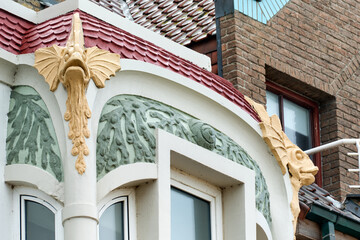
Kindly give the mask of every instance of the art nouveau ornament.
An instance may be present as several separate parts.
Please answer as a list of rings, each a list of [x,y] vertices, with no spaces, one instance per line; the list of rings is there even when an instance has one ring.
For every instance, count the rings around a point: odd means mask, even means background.
[[[292,143],[283,131],[279,118],[275,115],[269,117],[263,105],[255,103],[252,99],[245,97],[245,98],[252,106],[258,114],[261,120],[260,125],[263,135],[263,137],[278,162],[283,174],[288,170],[292,187],[292,200],[290,205],[293,216],[294,239],[296,239],[295,235],[298,217],[300,212],[298,193],[302,186],[312,184],[315,180],[315,176],[318,171],[318,167],[316,167],[308,156],[296,145]]]
[[[66,103],[66,112],[64,116],[65,120],[69,122],[69,130],[68,137],[72,140],[73,146],[71,152],[73,156],[78,156],[75,166],[79,174],[84,174],[86,167],[84,156],[90,154],[84,138],[89,138],[90,134],[87,124],[87,119],[91,117],[91,112],[85,94],[90,79],[91,77],[98,88],[105,88],[105,80],[109,79],[116,71],[120,70],[120,55],[93,47],[85,49],[82,25],[78,12],[73,15],[72,28],[65,48],[54,45],[50,47],[38,49],[35,53],[35,66],[40,74],[44,76],[45,80],[50,86],[50,90],[54,92],[57,88],[60,81],[67,90],[68,96]]]

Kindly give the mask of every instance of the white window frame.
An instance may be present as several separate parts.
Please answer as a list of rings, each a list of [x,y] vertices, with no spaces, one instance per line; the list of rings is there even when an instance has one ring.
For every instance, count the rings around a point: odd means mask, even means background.
[[[100,221],[101,215],[105,212],[107,208],[114,204],[119,202],[123,202],[124,222],[124,240],[137,240],[136,227],[136,217],[135,190],[131,188],[132,189],[121,189],[115,190],[111,192],[98,203],[99,222]],[[99,239],[99,224],[98,227],[98,234],[97,239]]]
[[[201,179],[197,178],[178,170],[174,168],[171,168],[171,186],[181,190],[206,201],[210,203],[210,210],[211,240],[222,239],[222,199],[221,190],[213,185]]]
[[[26,233],[25,232],[25,201],[27,200],[35,202],[40,204],[46,207],[54,213],[55,219],[55,240],[60,240],[64,239],[64,232],[62,224],[61,214],[61,210],[63,207],[60,203],[46,194],[39,190],[26,187],[15,187],[13,193],[13,211],[14,213],[15,239],[25,240]]]
[[[216,213],[215,228],[217,232],[213,236],[217,236],[211,240],[253,240],[256,233],[257,211],[255,201],[255,172],[252,170],[199,146],[159,129],[156,130],[157,140],[157,156],[156,160],[158,175],[157,180],[148,182],[137,187],[137,198],[136,200],[138,212],[137,218],[139,239],[146,239],[167,240],[171,239],[171,185],[175,183],[170,178],[176,179],[176,173],[170,169],[175,168],[182,172],[201,180],[207,185],[221,189],[221,200],[216,203],[221,202],[221,207],[214,208]],[[188,187],[201,181],[197,180],[190,183],[181,182]],[[222,217],[216,218],[221,215],[218,209],[222,209]],[[208,193],[202,189],[205,189],[201,186],[202,192]]]

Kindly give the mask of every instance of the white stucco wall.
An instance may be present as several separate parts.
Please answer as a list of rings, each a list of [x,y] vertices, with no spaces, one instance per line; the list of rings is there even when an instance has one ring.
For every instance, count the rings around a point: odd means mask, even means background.
[[[288,176],[283,176],[277,163],[264,141],[258,124],[250,115],[236,105],[216,93],[212,90],[193,81],[166,69],[142,62],[131,60],[121,59],[122,70],[108,81],[105,88],[99,90],[95,100],[92,109],[91,132],[97,133],[98,123],[102,108],[106,102],[112,97],[121,94],[131,94],[143,96],[169,105],[193,116],[214,127],[231,138],[247,151],[250,155],[259,165],[266,180],[270,194],[271,209],[273,220],[272,230],[273,234],[273,239],[291,239],[292,234],[291,215],[289,204],[291,197],[291,188]]]
[[[1,239],[11,239],[12,233],[12,226],[11,222],[12,216],[12,193],[11,186],[7,185],[4,181],[4,171],[6,163],[6,145],[7,123],[7,114],[9,107],[9,103],[11,88],[7,85],[0,82],[0,227]],[[0,69],[0,79],[3,78],[3,73]],[[0,67],[1,70],[1,64]]]
[[[271,228],[273,239],[285,240],[291,239],[292,233],[291,216],[289,204],[291,191],[288,177],[283,177],[275,159],[264,142],[258,124],[249,114],[214,91],[183,76],[166,69],[139,61],[121,59],[122,70],[108,81],[104,89],[97,89],[91,82],[87,92],[89,105],[92,112],[92,116],[88,124],[91,134],[87,142],[90,149],[90,156],[86,157],[89,172],[84,175],[85,178],[95,172],[96,139],[99,119],[103,106],[111,97],[121,94],[128,94],[139,95],[159,101],[178,109],[197,118],[219,130],[231,138],[247,151],[252,158],[258,163],[266,180],[270,194],[271,209],[273,221]],[[55,93],[49,92],[49,87],[35,69],[28,65],[17,65],[14,85],[29,85],[38,91],[47,105],[54,124],[62,156],[66,166],[67,171],[73,171],[75,158],[70,156],[71,142],[67,137],[68,124],[63,117],[65,110],[66,92],[61,84]],[[81,188],[76,184],[70,184],[74,182],[79,183],[80,175],[73,174],[70,181],[64,186],[77,194],[65,196],[65,202],[74,202],[91,198],[91,208],[107,193],[103,188],[101,194],[96,196],[96,188],[91,180],[90,188]],[[6,117],[10,88],[2,83],[1,88],[4,93],[0,95],[8,100],[1,102],[1,112],[4,117],[0,117],[0,127],[6,129],[7,122]],[[0,133],[0,139],[3,143],[0,150],[1,164],[5,164],[5,131]],[[5,189],[6,201],[11,202],[11,195],[8,187],[1,182],[1,189]],[[30,54],[27,61],[31,64],[32,55]],[[157,176],[153,173],[148,179],[153,179]],[[118,186],[114,185],[106,191],[110,191]],[[82,185],[86,186],[88,180],[84,180]],[[2,208],[8,211],[9,205]],[[11,83],[10,79],[2,82]],[[0,173],[5,168],[1,167]]]

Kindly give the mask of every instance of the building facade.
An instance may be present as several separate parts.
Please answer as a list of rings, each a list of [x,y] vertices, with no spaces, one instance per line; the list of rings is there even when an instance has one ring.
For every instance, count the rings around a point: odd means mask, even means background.
[[[294,30],[312,24],[301,17],[299,5],[306,4],[312,9],[319,9],[319,4],[303,1],[290,1],[279,9],[276,15],[256,16],[245,10],[258,7],[264,10],[271,1],[63,1],[7,1],[1,2],[1,72],[1,152],[0,223],[4,239],[167,239],[293,239],[295,230],[297,239],[355,239],[359,233],[359,216],[331,197],[329,192],[340,200],[345,199],[347,193],[357,193],[346,186],[358,183],[357,173],[342,173],[347,168],[358,168],[353,157],[344,157],[343,147],[318,154],[311,160],[295,145],[312,147],[340,137],[338,129],[342,126],[347,138],[355,138],[357,126],[346,113],[357,114],[342,107],[353,105],[357,98],[342,94],[356,88],[356,54],[356,24],[351,20],[344,28],[330,23],[338,14],[318,29],[319,41],[304,48],[299,46],[311,43],[312,34],[307,38]],[[310,123],[292,126],[285,109],[306,113]],[[279,108],[279,118],[271,117],[251,99],[267,105],[268,111]],[[341,68],[342,77],[326,85],[324,79],[338,70],[335,66]],[[299,188],[312,182],[317,169],[312,162],[320,169],[315,178],[328,192],[315,185]],[[341,36],[345,42],[337,47],[328,43]],[[314,15],[327,20],[325,7]],[[350,51],[341,56],[333,49]],[[338,32],[325,29],[338,26]],[[341,114],[343,121],[330,114]],[[357,202],[354,195],[348,202]],[[329,3],[330,9],[337,5]]]

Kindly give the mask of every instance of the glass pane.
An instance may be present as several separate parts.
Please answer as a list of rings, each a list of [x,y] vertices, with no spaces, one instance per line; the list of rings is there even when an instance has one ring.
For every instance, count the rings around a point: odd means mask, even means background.
[[[175,188],[171,188],[171,240],[211,240],[210,209],[210,203],[206,201],[187,193]]]
[[[99,223],[99,239],[102,240],[123,240],[124,238],[124,209],[123,202],[119,202],[114,204],[107,208],[103,214],[101,215]]]
[[[46,207],[41,204],[32,201],[26,200],[25,203],[25,224],[26,240],[55,240],[55,216],[53,212]]]
[[[312,144],[311,139],[310,116],[310,110],[300,106],[288,100],[284,99],[284,118],[285,132],[291,141],[297,145],[303,150],[307,150],[307,149],[311,148]]]
[[[267,91],[266,92],[266,105],[267,111],[270,117],[271,116],[275,114],[280,117],[279,108],[279,99],[278,95],[275,94],[271,92]]]

